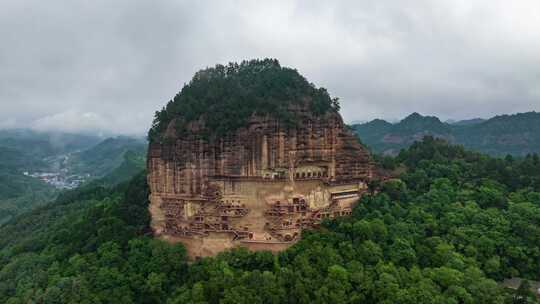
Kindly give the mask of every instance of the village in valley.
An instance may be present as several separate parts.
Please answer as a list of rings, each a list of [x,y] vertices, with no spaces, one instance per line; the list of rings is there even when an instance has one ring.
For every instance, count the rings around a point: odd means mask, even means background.
[[[52,186],[58,189],[73,189],[78,187],[86,180],[90,178],[90,174],[80,175],[74,174],[70,175],[67,169],[64,169],[59,172],[36,172],[30,173],[26,171],[22,174],[39,179]]]
[[[48,165],[48,168],[44,170],[39,170],[34,172],[24,171],[23,175],[39,179],[48,184],[58,189],[73,189],[78,187],[91,177],[91,175],[86,173],[82,174],[72,173],[69,167],[70,154],[63,154],[47,158],[45,160]]]

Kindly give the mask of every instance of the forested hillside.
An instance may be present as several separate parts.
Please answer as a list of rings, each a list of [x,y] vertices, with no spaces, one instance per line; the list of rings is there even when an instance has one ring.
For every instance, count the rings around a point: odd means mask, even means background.
[[[17,215],[43,205],[53,200],[62,188],[66,185],[73,187],[78,185],[70,185],[70,181],[76,180],[80,183],[100,178],[100,183],[112,185],[125,181],[144,169],[146,150],[146,142],[142,139],[123,137],[110,138],[103,141],[98,137],[79,134],[75,134],[48,132],[39,132],[22,129],[14,130],[0,130],[0,224],[4,223]]]
[[[141,138],[137,138],[122,136],[106,138],[98,144],[90,148],[80,152],[72,154],[68,162],[71,172],[82,174],[88,174],[94,177],[102,177],[112,172],[120,166],[126,159],[126,153],[130,152],[131,156],[131,161],[135,161],[144,166],[146,155],[147,143]]]
[[[75,149],[82,148],[92,143],[93,137],[84,136],[80,139],[70,134],[60,133],[44,133],[27,130],[17,129],[15,130],[0,130],[0,224],[5,222],[14,216],[31,209],[37,205],[43,204],[54,198],[56,191],[53,187],[38,179],[23,175],[24,171],[44,170],[49,167],[46,158]]]
[[[4,223],[15,216],[31,209],[38,205],[42,205],[50,201],[55,197],[57,190],[40,180],[27,176],[22,175],[18,172],[10,170],[0,166],[0,224]]]
[[[127,183],[111,188],[88,186],[63,194],[55,203],[22,216],[0,228],[0,302],[7,303],[343,303],[534,303],[534,298],[524,290],[515,298],[496,283],[507,277],[540,278],[540,161],[537,154],[518,159],[510,157],[499,159],[468,151],[428,137],[400,153],[398,157],[383,159],[387,170],[398,168],[403,172],[399,178],[382,183],[379,192],[364,197],[355,208],[352,216],[327,222],[318,230],[305,231],[302,240],[287,251],[274,255],[267,252],[251,253],[240,249],[188,263],[182,245],[171,245],[151,238],[148,231],[147,188],[144,173]],[[375,190],[379,185],[370,183],[370,189]]]
[[[511,115],[497,116],[487,120],[474,119],[449,123],[441,122],[437,117],[429,116],[423,116],[417,113],[413,113],[398,123],[392,124],[383,120],[377,119],[367,123],[353,125],[352,127],[362,140],[376,152],[395,155],[403,148],[407,147],[416,141],[421,140],[424,136],[429,135],[444,139],[452,143],[464,145],[466,148],[496,156],[503,156],[510,154],[517,156],[524,156],[531,153],[540,153],[540,113],[530,112]]]

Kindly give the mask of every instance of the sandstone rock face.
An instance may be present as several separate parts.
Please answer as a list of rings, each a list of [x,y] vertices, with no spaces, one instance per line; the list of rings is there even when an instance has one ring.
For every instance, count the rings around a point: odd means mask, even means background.
[[[179,241],[185,244],[191,257],[212,255],[225,249],[240,245],[256,250],[260,249],[277,251],[286,248],[298,240],[302,229],[315,226],[323,219],[350,214],[352,206],[366,189],[366,183],[372,178],[373,170],[371,157],[345,125],[337,112],[332,111],[318,118],[301,109],[290,109],[297,112],[299,118],[295,126],[286,126],[270,116],[252,116],[247,126],[218,139],[205,139],[198,131],[203,123],[199,121],[190,123],[190,134],[180,137],[175,136],[174,121],[170,123],[167,132],[169,139],[161,143],[155,142],[150,143],[148,157],[148,181],[151,191],[150,201],[151,225],[156,236],[174,242]]]

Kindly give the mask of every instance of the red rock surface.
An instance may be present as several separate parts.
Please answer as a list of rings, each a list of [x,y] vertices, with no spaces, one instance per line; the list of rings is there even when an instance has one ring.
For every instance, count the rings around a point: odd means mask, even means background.
[[[247,126],[223,137],[211,140],[201,136],[202,122],[190,122],[188,135],[177,138],[173,121],[169,126],[164,143],[152,142],[149,147],[148,160],[148,181],[151,191],[152,227],[156,235],[172,241],[180,241],[187,245],[189,253],[193,256],[209,255],[237,245],[244,245],[254,249],[280,250],[299,238],[301,229],[316,225],[321,219],[350,213],[352,205],[365,189],[366,182],[372,178],[372,160],[367,151],[344,124],[339,114],[334,111],[318,118],[306,111],[297,109],[297,125],[289,128],[270,116],[252,116]]]

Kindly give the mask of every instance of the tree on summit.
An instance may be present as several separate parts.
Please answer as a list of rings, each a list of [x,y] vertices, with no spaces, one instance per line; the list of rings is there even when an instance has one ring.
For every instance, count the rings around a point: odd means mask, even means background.
[[[220,65],[202,70],[196,73],[193,78],[162,110],[155,113],[153,124],[148,135],[150,140],[160,140],[171,121],[175,121],[176,132],[181,135],[185,133],[188,123],[196,121],[202,123],[207,132],[215,136],[222,136],[245,125],[252,115],[272,115],[284,124],[291,126],[295,123],[295,116],[290,110],[291,106],[307,107],[313,114],[319,116],[331,111],[339,111],[339,99],[330,97],[326,89],[322,88],[316,88],[314,84],[310,83],[294,69],[282,67],[277,59],[263,59],[246,61],[224,65]]]

